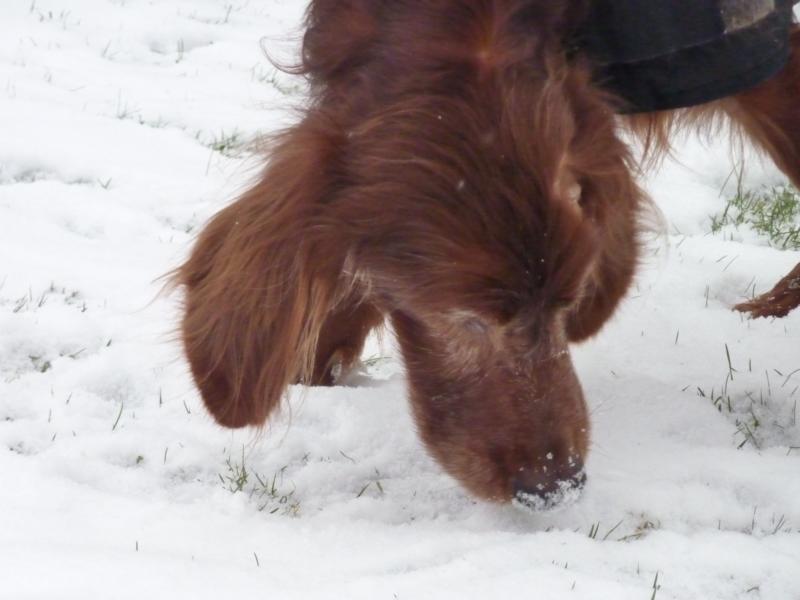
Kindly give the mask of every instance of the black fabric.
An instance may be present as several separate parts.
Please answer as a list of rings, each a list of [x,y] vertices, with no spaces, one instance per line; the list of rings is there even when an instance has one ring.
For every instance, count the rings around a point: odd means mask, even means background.
[[[576,39],[577,49],[588,54],[595,64],[598,83],[618,95],[624,102],[620,112],[632,113],[671,109],[695,105],[721,98],[754,86],[778,72],[785,65],[789,52],[789,31],[794,0],[593,0],[589,18]]]

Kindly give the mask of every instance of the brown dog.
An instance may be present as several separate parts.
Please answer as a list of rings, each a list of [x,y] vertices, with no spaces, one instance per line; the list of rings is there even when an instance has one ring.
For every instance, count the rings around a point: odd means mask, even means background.
[[[332,384],[334,367],[357,361],[369,331],[389,319],[398,337],[406,366],[412,405],[421,436],[433,456],[474,495],[498,501],[518,500],[535,507],[547,507],[582,485],[589,426],[583,395],[571,361],[567,343],[589,338],[607,321],[629,286],[636,265],[643,213],[649,205],[632,177],[633,162],[618,134],[615,99],[593,85],[591,65],[579,55],[566,56],[562,43],[577,24],[577,3],[539,0],[314,0],[309,8],[301,72],[311,80],[311,101],[301,121],[277,138],[260,183],[210,221],[176,279],[187,290],[182,335],[193,374],[207,407],[220,424],[231,427],[264,424],[291,383]],[[789,98],[797,98],[799,52],[784,75],[758,89],[717,105],[737,120],[798,182],[800,127]],[[669,122],[658,115],[645,128],[652,133]]]

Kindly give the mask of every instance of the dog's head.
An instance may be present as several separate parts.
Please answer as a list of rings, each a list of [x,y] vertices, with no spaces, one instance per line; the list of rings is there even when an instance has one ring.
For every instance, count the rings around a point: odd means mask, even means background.
[[[639,193],[628,172],[626,148],[615,138],[611,114],[601,97],[594,97],[583,76],[566,74],[557,81],[517,80],[469,101],[437,98],[404,103],[351,130],[344,159],[354,192],[344,195],[336,217],[342,237],[351,239],[345,272],[361,283],[369,299],[391,317],[406,363],[414,412],[423,439],[436,459],[477,496],[498,500],[516,499],[535,506],[548,506],[584,484],[583,463],[588,447],[589,425],[582,390],[573,368],[567,343],[591,336],[605,322],[628,287],[637,252],[636,234]]]
[[[589,431],[586,407],[567,344],[592,336],[609,317],[630,283],[637,253],[638,212],[643,198],[630,175],[628,152],[617,136],[610,103],[590,84],[588,70],[568,61],[558,46],[531,43],[529,10],[517,12],[527,20],[502,22],[513,35],[505,39],[491,20],[494,3],[458,3],[464,9],[455,12],[436,2],[442,21],[395,19],[398,28],[381,34],[393,41],[363,59],[309,71],[323,88],[333,78],[341,94],[320,99],[274,151],[265,177],[249,194],[214,219],[178,277],[188,290],[183,336],[194,374],[209,409],[225,426],[262,425],[290,383],[307,380],[332,329],[340,333],[353,311],[342,305],[365,306],[389,316],[396,331],[407,368],[412,405],[421,435],[433,456],[470,491],[482,498],[546,507],[581,488]],[[412,3],[384,3],[385,11],[413,10]],[[454,13],[466,19],[463,28],[447,24]],[[548,8],[552,3],[515,2],[514,6]],[[461,31],[473,32],[468,40],[457,38]],[[350,88],[357,102],[341,91]]]

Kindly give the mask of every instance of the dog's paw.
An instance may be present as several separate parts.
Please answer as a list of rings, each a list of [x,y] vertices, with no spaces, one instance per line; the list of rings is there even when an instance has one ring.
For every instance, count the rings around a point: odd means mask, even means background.
[[[769,317],[780,318],[785,316],[800,305],[800,263],[791,272],[776,284],[772,290],[753,299],[739,304],[733,307],[737,311],[749,314],[751,318]]]

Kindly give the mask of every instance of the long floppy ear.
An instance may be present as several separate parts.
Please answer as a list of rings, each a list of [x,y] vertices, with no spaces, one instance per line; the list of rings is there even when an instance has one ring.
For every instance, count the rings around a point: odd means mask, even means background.
[[[334,307],[344,250],[323,241],[313,223],[331,189],[330,182],[337,149],[342,148],[338,129],[318,115],[308,114],[304,121],[278,138],[261,181],[235,203],[218,213],[202,232],[187,262],[175,273],[175,283],[186,287],[185,312],[182,324],[182,337],[193,375],[209,411],[220,424],[231,427],[263,424],[280,400],[287,386],[305,378],[313,369],[317,339],[326,317]]]

